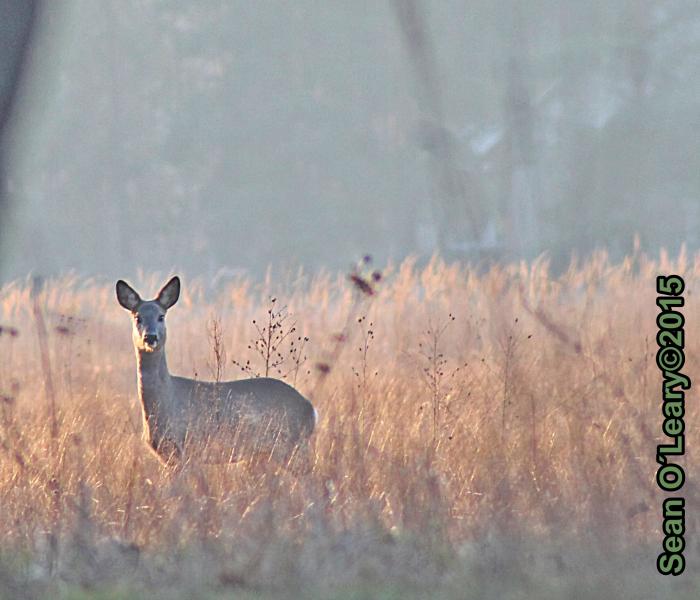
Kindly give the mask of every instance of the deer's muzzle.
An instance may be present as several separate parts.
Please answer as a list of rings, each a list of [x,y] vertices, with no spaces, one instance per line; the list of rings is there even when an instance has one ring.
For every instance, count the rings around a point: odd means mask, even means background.
[[[143,340],[144,338],[144,343],[148,346],[153,348],[154,347],[158,344],[158,338],[157,334],[145,334]]]

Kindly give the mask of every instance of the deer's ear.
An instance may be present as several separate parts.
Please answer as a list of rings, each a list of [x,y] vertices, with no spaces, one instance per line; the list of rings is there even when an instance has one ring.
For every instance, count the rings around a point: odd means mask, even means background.
[[[135,311],[142,302],[139,294],[124,281],[120,279],[116,284],[116,293],[119,304],[124,308],[130,311]]]
[[[167,310],[173,306],[178,300],[180,293],[180,281],[179,277],[175,276],[167,283],[166,283],[160,291],[156,299],[163,309]]]

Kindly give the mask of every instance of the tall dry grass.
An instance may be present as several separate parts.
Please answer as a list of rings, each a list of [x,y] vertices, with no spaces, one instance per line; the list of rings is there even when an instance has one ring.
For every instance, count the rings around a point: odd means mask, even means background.
[[[41,290],[19,280],[1,290],[0,381],[0,598],[88,594],[105,586],[146,597],[213,597],[233,591],[244,597],[441,597],[598,597],[598,592],[620,584],[618,597],[663,597],[670,584],[654,574],[655,554],[660,546],[660,493],[655,486],[655,447],[661,438],[660,377],[655,365],[655,277],[658,272],[682,274],[688,282],[686,372],[695,373],[700,340],[692,293],[700,280],[700,259],[634,256],[616,265],[600,254],[554,278],[545,260],[479,270],[434,260],[419,269],[411,259],[385,271],[380,282],[355,272],[370,288],[342,276],[290,277],[281,285],[238,280],[211,290],[204,281],[185,279],[181,300],[168,316],[168,360],[172,373],[201,378],[238,378],[242,369],[264,371],[253,342],[274,296],[290,315],[282,326],[296,329],[278,348],[285,359],[278,369],[317,405],[321,420],[313,439],[314,468],[305,476],[265,467],[190,465],[176,473],[161,465],[143,443],[128,319],[115,300],[112,283],[72,277],[47,281]],[[686,496],[696,495],[697,450],[688,443]],[[166,277],[146,274],[133,284],[147,296],[155,293]],[[688,402],[686,420],[689,435],[698,428],[698,403]],[[689,550],[692,563],[697,565],[697,540]],[[689,512],[692,533],[698,520]],[[675,586],[675,598],[688,590]]]

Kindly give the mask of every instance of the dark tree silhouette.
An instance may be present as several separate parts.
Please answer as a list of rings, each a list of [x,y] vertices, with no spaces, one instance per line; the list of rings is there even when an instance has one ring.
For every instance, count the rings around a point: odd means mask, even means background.
[[[17,99],[21,79],[26,66],[33,34],[36,28],[40,6],[39,0],[0,0],[0,223],[7,208],[5,173],[5,166],[8,150],[7,138],[11,114]]]

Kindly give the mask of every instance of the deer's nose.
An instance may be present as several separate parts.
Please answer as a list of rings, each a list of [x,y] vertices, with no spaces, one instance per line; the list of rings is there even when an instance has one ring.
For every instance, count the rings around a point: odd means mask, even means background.
[[[144,341],[147,345],[152,346],[156,345],[158,340],[158,336],[155,334],[147,334],[145,335],[144,336]]]

